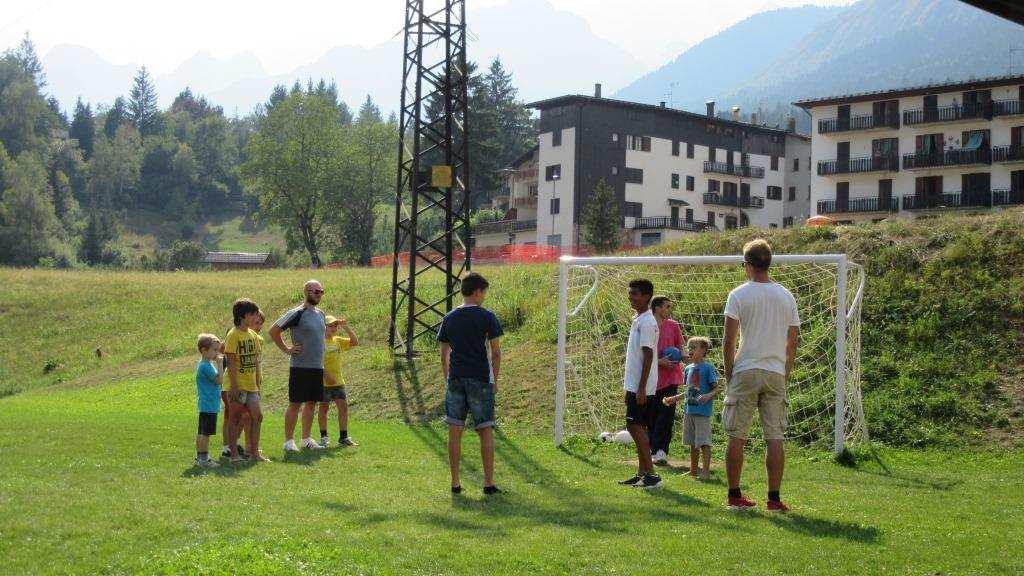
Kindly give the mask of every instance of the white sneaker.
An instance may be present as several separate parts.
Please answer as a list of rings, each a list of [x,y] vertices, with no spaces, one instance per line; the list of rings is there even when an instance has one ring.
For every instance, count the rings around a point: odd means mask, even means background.
[[[655,464],[668,464],[668,457],[666,453],[662,450],[658,450],[657,452],[652,455],[652,459]]]
[[[314,441],[310,438],[306,438],[302,440],[302,449],[318,450],[322,450],[323,448],[321,445]]]
[[[328,436],[322,436],[320,440],[319,445],[323,448],[328,448],[330,444]]]
[[[283,448],[285,453],[292,452],[298,452],[300,451],[293,440],[287,440],[284,444]]]

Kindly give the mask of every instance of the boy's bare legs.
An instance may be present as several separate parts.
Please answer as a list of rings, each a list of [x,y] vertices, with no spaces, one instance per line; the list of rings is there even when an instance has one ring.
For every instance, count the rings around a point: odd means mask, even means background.
[[[640,476],[653,473],[653,465],[649,439],[646,427],[639,424],[628,424],[627,429],[634,441],[637,451],[639,468],[638,473]]]
[[[451,487],[461,487],[459,473],[461,453],[461,439],[464,429],[462,426],[458,426],[453,424],[449,424],[449,430],[448,449],[451,478]]]
[[[330,406],[330,402],[322,402],[318,404],[317,415],[318,424],[320,430],[327,430],[327,419]]]
[[[224,415],[222,435],[223,437],[223,443],[224,447],[230,446],[230,439],[231,421],[230,416],[229,403],[225,401],[224,404]]]
[[[766,461],[766,468],[768,479],[768,489],[771,493],[780,491],[783,476],[785,459],[783,441],[781,440],[767,440]]]
[[[310,438],[312,426],[313,412],[317,402],[307,402],[302,404],[302,439]]]
[[[699,460],[700,448],[693,444],[690,448],[690,467],[687,475],[693,476],[695,477],[699,475]]]
[[[298,415],[300,407],[300,403],[289,403],[288,407],[286,408],[284,420],[285,428],[285,435],[286,441],[294,441],[294,430],[298,419]]]
[[[340,430],[348,432],[348,407],[346,399],[336,399],[335,402],[338,412],[338,419]]]
[[[480,439],[480,449],[484,472],[484,487],[489,487],[494,485],[493,479],[494,465],[494,451],[495,449],[493,427],[487,427],[477,431]]]
[[[199,434],[196,438],[196,449],[197,453],[208,453],[209,441],[209,436]]]
[[[730,489],[739,489],[741,476],[744,460],[744,448],[746,443],[746,439],[733,437],[729,436],[726,454],[726,468],[728,487]]]
[[[244,435],[246,450],[250,450],[248,447],[252,445],[252,422],[251,415],[247,412],[242,412],[239,424],[241,428],[242,435]]]
[[[238,450],[238,439],[240,430],[241,410],[242,404],[232,403],[229,421],[229,433],[227,441],[230,452],[231,461],[237,461],[239,457]]]
[[[251,429],[249,437],[250,444],[248,449],[251,458],[258,460],[262,459],[259,447],[261,427],[263,419],[263,415],[260,403],[254,403],[249,407],[251,418]]]
[[[707,445],[704,445],[700,447],[703,463],[701,478],[706,480],[710,478],[710,466],[711,450],[711,446]]]

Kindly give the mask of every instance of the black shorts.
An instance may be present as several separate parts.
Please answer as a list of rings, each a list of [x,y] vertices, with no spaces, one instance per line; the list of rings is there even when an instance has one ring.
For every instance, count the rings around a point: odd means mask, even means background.
[[[324,395],[324,388],[323,383],[324,371],[320,368],[309,368],[291,367],[289,372],[288,397],[290,403],[322,402]]]
[[[655,396],[646,396],[646,403],[642,406],[637,403],[637,393],[627,391],[625,396],[626,412],[626,419],[627,425],[632,424],[638,424],[646,427],[650,427],[655,411]]]
[[[198,434],[205,436],[212,436],[216,434],[218,415],[217,413],[199,412],[198,429]]]

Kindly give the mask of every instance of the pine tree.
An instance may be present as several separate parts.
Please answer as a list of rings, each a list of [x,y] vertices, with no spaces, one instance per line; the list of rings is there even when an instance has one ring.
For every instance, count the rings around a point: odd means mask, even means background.
[[[18,47],[5,53],[5,56],[12,58],[25,73],[33,79],[36,85],[40,90],[46,86],[46,79],[43,67],[27,30],[24,36]]]
[[[114,139],[118,129],[127,119],[127,109],[125,99],[119,96],[115,100],[113,105],[107,113],[105,118],[103,130],[108,139]]]
[[[158,132],[160,128],[160,122],[156,91],[147,69],[143,66],[136,75],[130,94],[128,106],[128,117],[135,126],[143,139]]]
[[[70,137],[77,140],[79,146],[82,150],[85,158],[87,159],[91,158],[93,152],[95,133],[95,123],[90,104],[83,104],[81,97],[77,101],[69,132]]]
[[[584,209],[582,217],[584,240],[591,248],[600,253],[610,252],[618,248],[620,241],[620,219],[619,204],[616,200],[614,190],[602,177],[598,182],[590,201]]]

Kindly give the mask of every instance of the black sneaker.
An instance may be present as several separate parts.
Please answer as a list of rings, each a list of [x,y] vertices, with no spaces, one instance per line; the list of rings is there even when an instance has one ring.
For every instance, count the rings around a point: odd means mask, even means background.
[[[230,458],[231,454],[230,448],[226,447],[224,447],[221,453],[221,456],[225,458]]]
[[[639,475],[635,475],[627,480],[619,481],[618,483],[619,485],[628,486],[634,486],[641,482],[644,478]]]
[[[237,449],[238,455],[243,458],[248,458],[248,455],[245,450],[241,445],[237,445],[236,447]]]
[[[497,486],[491,485],[493,486],[485,486],[483,489],[483,493],[486,495],[494,495],[503,493]]]
[[[642,481],[632,485],[635,487],[645,489],[649,489],[656,488],[660,486],[662,481],[659,475],[652,474],[648,474],[643,477]]]
[[[462,490],[461,484],[460,486],[452,486],[451,489],[451,493],[454,494],[461,494]]]

